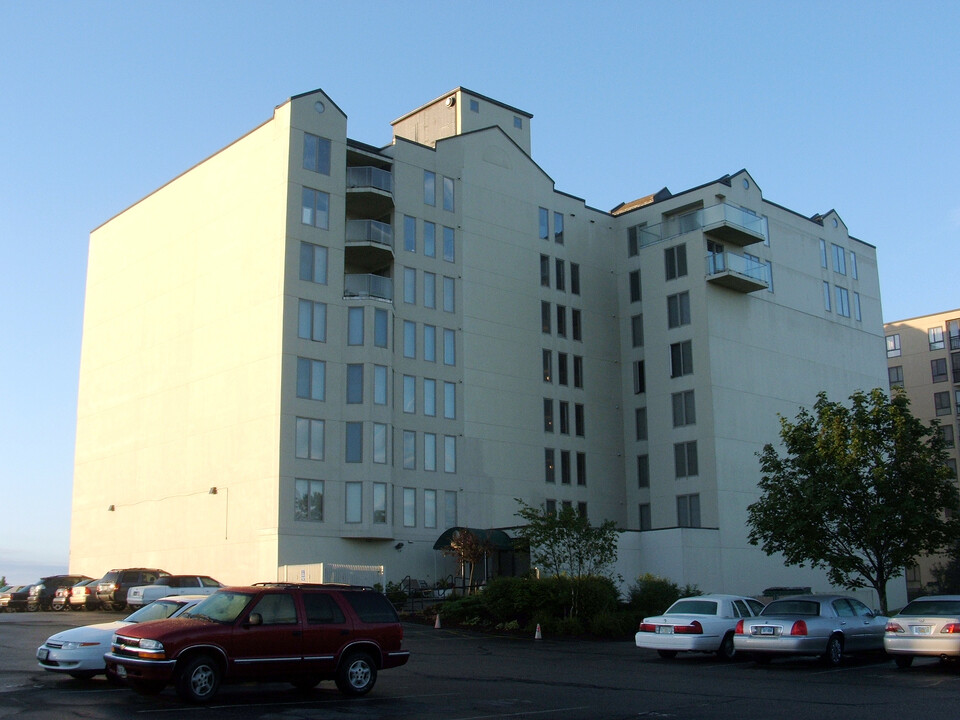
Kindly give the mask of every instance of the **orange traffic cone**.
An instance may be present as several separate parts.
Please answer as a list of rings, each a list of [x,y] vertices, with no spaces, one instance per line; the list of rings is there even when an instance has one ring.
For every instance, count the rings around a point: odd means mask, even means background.
[[[441,625],[439,613],[436,616],[434,628],[436,629],[440,629]]]
[[[541,626],[540,626],[539,622],[536,627],[535,636],[535,640],[542,640]]]

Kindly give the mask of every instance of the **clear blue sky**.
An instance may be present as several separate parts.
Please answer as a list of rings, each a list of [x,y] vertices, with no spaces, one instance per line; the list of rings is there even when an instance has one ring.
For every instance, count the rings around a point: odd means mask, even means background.
[[[271,116],[273,108],[295,94],[322,87],[349,116],[349,137],[378,146],[390,142],[390,121],[460,84],[532,113],[533,157],[563,190],[602,210],[667,186],[677,192],[747,167],[768,199],[807,215],[837,209],[853,235],[878,247],[884,318],[889,321],[960,307],[956,278],[960,206],[958,131],[960,84],[960,2],[561,2],[371,2],[360,0],[329,2],[65,2],[0,0],[0,339],[0,574],[24,583],[67,563],[78,369],[89,230]]]

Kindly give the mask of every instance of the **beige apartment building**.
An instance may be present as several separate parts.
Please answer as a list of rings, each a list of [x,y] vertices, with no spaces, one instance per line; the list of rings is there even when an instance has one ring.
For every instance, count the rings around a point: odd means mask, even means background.
[[[887,323],[884,326],[890,389],[902,388],[908,397],[912,413],[926,424],[939,421],[948,456],[947,462],[956,476],[960,454],[956,441],[960,433],[960,308],[949,311]],[[911,596],[923,594],[934,579],[932,572],[934,566],[946,562],[946,557],[918,557],[917,564],[906,571],[907,589]]]
[[[210,574],[228,583],[277,578],[278,568],[323,563],[384,567],[385,580],[444,578],[457,568],[433,546],[449,527],[500,529],[513,536],[518,499],[550,508],[572,505],[596,522],[612,518],[624,529],[618,568],[628,582],[647,570],[710,590],[756,594],[775,585],[829,587],[822,573],[785,567],[746,542],[746,508],[757,496],[758,450],[777,439],[778,414],[792,417],[822,390],[837,398],[887,383],[876,248],[851,236],[836,211],[807,217],[766,199],[745,169],[677,194],[664,189],[606,212],[560,190],[531,156],[531,114],[459,87],[393,122],[393,142],[382,148],[348,139],[346,114],[320,90],[288,99],[264,123],[97,228],[91,233],[81,365],[70,568],[93,576],[111,567],[142,565]],[[524,562],[500,552],[491,561],[506,573]]]

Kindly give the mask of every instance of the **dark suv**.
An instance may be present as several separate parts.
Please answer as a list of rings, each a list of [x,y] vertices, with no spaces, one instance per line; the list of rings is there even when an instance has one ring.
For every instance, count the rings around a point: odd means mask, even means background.
[[[62,587],[71,587],[79,582],[93,579],[83,575],[56,575],[42,578],[35,584],[30,587],[26,609],[32,611],[39,610],[48,610],[52,608],[52,603],[57,590]]]
[[[368,588],[327,584],[263,584],[247,587],[228,587],[220,590],[177,618],[145,623],[119,629],[113,636],[111,652],[105,655],[108,672],[126,679],[126,683],[141,694],[158,693],[171,682],[182,699],[200,703],[212,700],[222,681],[288,681],[300,689],[312,688],[323,680],[333,679],[341,692],[350,695],[364,695],[374,687],[378,671],[406,664],[410,653],[402,649],[403,630],[394,607],[384,595]]]
[[[108,610],[112,609],[123,610],[126,606],[126,599],[129,588],[140,585],[151,585],[160,577],[170,575],[166,571],[158,569],[138,568],[112,570],[105,574],[97,584],[96,593],[102,609]]]

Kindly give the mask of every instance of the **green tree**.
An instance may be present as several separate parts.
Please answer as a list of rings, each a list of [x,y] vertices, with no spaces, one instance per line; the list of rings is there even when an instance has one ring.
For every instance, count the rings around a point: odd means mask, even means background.
[[[788,565],[824,568],[832,584],[850,589],[870,586],[878,592],[882,612],[887,610],[886,583],[899,575],[915,557],[940,551],[957,537],[958,520],[948,518],[960,511],[960,499],[936,423],[927,427],[910,413],[908,399],[900,392],[889,399],[879,387],[867,393],[859,391],[850,396],[851,407],[827,400],[826,393],[820,392],[812,414],[802,408],[793,423],[780,417],[780,437],[785,453],[782,457],[770,443],[759,454],[762,473],[760,499],[748,507],[749,541],[770,555],[780,552]]]

